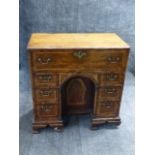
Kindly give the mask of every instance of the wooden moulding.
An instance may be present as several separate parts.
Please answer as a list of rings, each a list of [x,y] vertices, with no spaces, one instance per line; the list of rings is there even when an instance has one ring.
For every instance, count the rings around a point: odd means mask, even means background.
[[[63,126],[64,128],[63,121],[59,120],[57,120],[54,122],[49,123],[51,122],[46,123],[48,122],[34,122],[32,125],[32,130],[34,131],[31,131],[35,134],[40,133],[40,129],[48,127],[48,126],[53,128],[54,130],[60,132],[58,131],[63,131]]]
[[[120,125],[121,123],[121,119],[119,117],[109,118],[105,118],[99,117],[97,118],[92,118],[91,127],[92,130],[94,130],[98,129],[98,126],[102,124],[107,124]]]

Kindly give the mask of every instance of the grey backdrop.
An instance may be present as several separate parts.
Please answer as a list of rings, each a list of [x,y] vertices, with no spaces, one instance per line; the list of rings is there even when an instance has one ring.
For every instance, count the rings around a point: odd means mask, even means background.
[[[28,78],[29,80],[29,75],[28,68],[26,47],[31,33],[38,32],[43,32],[56,33],[65,32],[69,33],[74,32],[114,32],[121,36],[131,47],[131,52],[129,58],[128,70],[134,73],[134,0],[19,0],[20,2],[20,68],[22,75],[20,75],[20,87],[23,91],[29,89]]]

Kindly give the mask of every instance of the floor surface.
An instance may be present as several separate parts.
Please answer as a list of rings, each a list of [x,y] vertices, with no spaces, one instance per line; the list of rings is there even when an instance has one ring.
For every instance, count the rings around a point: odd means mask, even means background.
[[[134,76],[128,72],[126,78],[122,101],[121,111],[120,112],[120,116],[123,123],[118,127],[107,125],[109,126],[101,126],[98,130],[94,131],[90,130],[90,116],[77,116],[71,117],[69,125],[65,127],[64,132],[60,133],[55,132],[50,128],[45,129],[39,134],[32,134],[31,130],[32,116],[33,118],[32,110],[31,91],[25,91],[20,88],[20,155],[134,155],[134,106],[135,108],[134,101]],[[24,75],[21,71],[20,78],[24,77]]]

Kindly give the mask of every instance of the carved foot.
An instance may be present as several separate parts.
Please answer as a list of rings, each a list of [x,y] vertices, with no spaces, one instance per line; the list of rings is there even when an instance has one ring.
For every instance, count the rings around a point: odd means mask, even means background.
[[[113,125],[119,126],[121,123],[120,119],[112,121],[110,121],[106,122]]]
[[[109,124],[116,125],[117,126],[121,124],[121,121],[119,117],[111,118],[107,118],[97,117],[95,118],[96,117],[92,118],[92,128],[93,130],[97,128],[95,127],[99,125],[103,125],[106,124],[104,125]]]
[[[35,134],[39,134],[40,133],[40,129],[47,127],[47,126],[48,125],[44,124],[33,123],[32,126],[32,133]]]
[[[122,123],[119,121],[117,122],[116,122],[111,123],[115,125],[118,126]]]
[[[41,132],[38,130],[34,130],[33,128],[32,133],[35,134],[39,134]]]
[[[35,134],[39,134],[40,132],[40,130],[36,128],[33,127],[32,129],[32,133]]]
[[[100,128],[96,125],[92,124],[90,128],[92,130],[98,130]]]
[[[63,132],[64,130],[64,128],[62,127],[54,127],[54,131],[59,132]]]

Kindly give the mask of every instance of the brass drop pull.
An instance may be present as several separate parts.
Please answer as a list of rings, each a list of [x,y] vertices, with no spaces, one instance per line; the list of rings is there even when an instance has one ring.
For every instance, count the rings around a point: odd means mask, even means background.
[[[41,64],[48,64],[53,60],[50,58],[38,58],[37,61]]]
[[[50,96],[52,93],[52,91],[50,90],[41,90],[40,93],[41,96]]]
[[[108,74],[106,74],[106,79],[112,81],[119,79],[118,78],[118,74],[110,73]]]
[[[52,105],[42,105],[41,108],[42,111],[46,112],[50,112],[52,108]]]
[[[49,81],[53,78],[52,77],[51,75],[39,75],[38,79],[39,77],[39,80],[47,81]]]
[[[72,54],[79,59],[85,58],[84,57],[88,54],[86,52],[82,51],[77,51]]]
[[[107,87],[109,88],[105,88],[104,90],[106,94],[112,94],[116,93],[117,89],[116,91],[116,88],[115,88]]]
[[[111,63],[117,63],[122,59],[118,56],[116,57],[110,56],[108,58],[107,56],[107,61]]]
[[[104,106],[109,109],[110,108],[112,107],[112,102],[108,101],[104,103]]]

